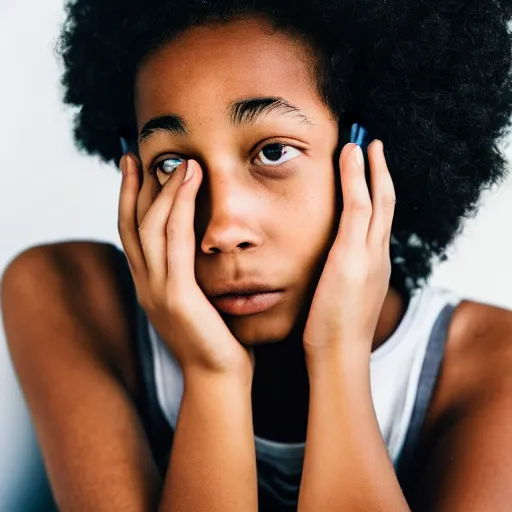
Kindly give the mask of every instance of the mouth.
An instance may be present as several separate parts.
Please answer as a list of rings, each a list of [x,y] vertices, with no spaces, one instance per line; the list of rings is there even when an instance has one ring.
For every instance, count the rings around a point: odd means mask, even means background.
[[[210,299],[213,305],[219,310],[229,315],[238,316],[255,314],[263,312],[268,310],[275,306],[281,299],[283,295],[283,290],[270,291],[241,294],[228,294],[212,297]]]

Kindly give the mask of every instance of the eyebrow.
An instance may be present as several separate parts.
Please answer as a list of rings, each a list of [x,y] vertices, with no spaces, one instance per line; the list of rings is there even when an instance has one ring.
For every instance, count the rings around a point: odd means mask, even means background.
[[[235,127],[253,124],[263,117],[273,112],[284,115],[288,115],[297,118],[303,124],[314,125],[310,118],[298,107],[290,103],[281,97],[253,97],[234,101],[227,106],[226,113],[227,117],[231,125]],[[151,118],[142,128],[137,141],[138,147],[144,142],[158,132],[162,132],[177,136],[185,136],[189,135],[189,130],[187,125],[183,118],[177,115],[169,114]]]

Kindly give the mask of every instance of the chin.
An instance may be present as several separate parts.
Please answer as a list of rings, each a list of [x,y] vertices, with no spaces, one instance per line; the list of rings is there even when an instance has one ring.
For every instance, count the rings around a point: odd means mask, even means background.
[[[281,316],[272,319],[263,317],[263,315],[250,315],[246,317],[230,317],[225,319],[230,330],[239,342],[247,346],[265,344],[271,344],[280,342],[287,338],[292,330],[293,324],[290,318],[289,321]]]

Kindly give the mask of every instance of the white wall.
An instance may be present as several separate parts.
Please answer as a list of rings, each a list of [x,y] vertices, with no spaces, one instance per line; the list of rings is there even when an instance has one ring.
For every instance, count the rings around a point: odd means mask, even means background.
[[[60,102],[59,67],[53,50],[60,24],[64,18],[62,0],[4,0],[0,5],[0,229],[2,239],[0,250],[0,273],[12,257],[26,247],[45,242],[70,239],[90,239],[115,242],[120,248],[116,225],[120,177],[115,168],[100,164],[98,160],[78,154],[71,141],[70,112],[64,110]],[[512,217],[512,177],[501,188],[485,196],[482,208],[477,218],[468,222],[466,231],[453,248],[450,260],[438,268],[431,279],[433,283],[452,288],[469,298],[512,308],[512,233],[509,228]],[[31,477],[38,469],[39,460],[33,454],[33,434],[28,414],[11,366],[5,345],[3,328],[0,324],[0,510],[13,510],[13,495],[28,488]]]
[[[0,232],[2,239],[0,246],[0,274],[12,257],[26,247],[40,243],[68,239],[90,239],[114,242],[120,246],[116,225],[120,175],[115,168],[101,164],[95,159],[79,155],[72,144],[69,111],[65,112],[60,102],[59,65],[53,51],[60,24],[64,20],[63,0],[0,0]],[[34,489],[34,479],[39,467],[39,460],[31,455],[33,436],[28,414],[12,370],[5,343],[3,325],[0,325],[0,511],[14,511],[13,496],[20,492]]]

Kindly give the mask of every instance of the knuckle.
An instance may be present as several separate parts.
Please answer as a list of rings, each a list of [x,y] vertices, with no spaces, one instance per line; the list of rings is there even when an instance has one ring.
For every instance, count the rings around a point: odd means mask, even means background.
[[[140,239],[143,240],[147,241],[148,240],[150,236],[152,236],[154,229],[152,225],[148,222],[142,222],[137,228],[139,236]]]
[[[391,212],[395,209],[396,199],[394,195],[386,195],[382,200],[382,207],[385,212]]]
[[[371,202],[364,199],[356,198],[348,206],[352,215],[358,216],[365,217],[371,216],[372,212],[372,207]]]
[[[178,231],[176,227],[172,224],[167,224],[166,230],[166,234],[168,242],[171,243],[175,242],[178,238]]]

